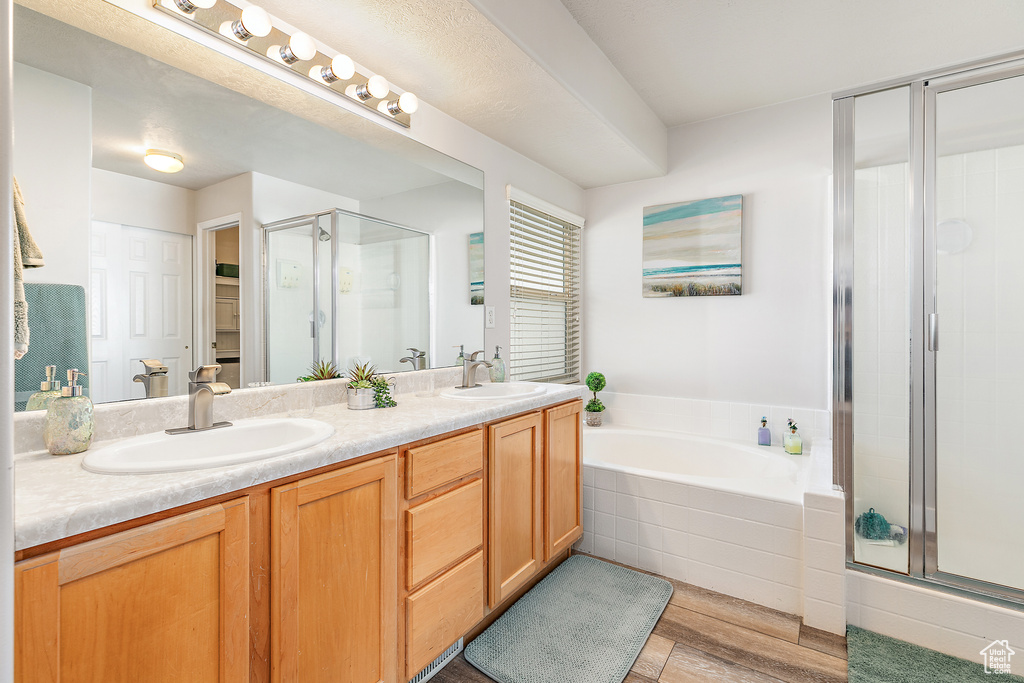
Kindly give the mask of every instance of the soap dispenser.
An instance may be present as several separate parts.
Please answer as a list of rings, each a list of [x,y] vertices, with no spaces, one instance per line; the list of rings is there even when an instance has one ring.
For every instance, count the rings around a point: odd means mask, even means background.
[[[802,454],[802,439],[797,432],[797,425],[791,418],[788,421],[787,431],[784,436],[784,449],[787,454]]]
[[[758,445],[765,446],[771,446],[771,434],[770,430],[767,426],[767,419],[764,415],[761,420],[761,426],[758,430]]]
[[[456,365],[460,366],[464,365],[465,358],[464,353],[464,345],[460,345],[459,348],[460,349],[459,354],[455,362]]]
[[[500,357],[500,346],[496,346],[495,355],[491,362],[491,366],[488,371],[490,380],[493,383],[500,383],[505,381],[505,363]]]
[[[54,455],[65,455],[83,452],[89,448],[94,434],[93,402],[82,394],[83,388],[77,381],[85,374],[76,369],[67,370],[68,384],[61,389],[61,397],[54,399],[48,408],[44,429],[44,440],[47,450]]]
[[[26,411],[44,410],[48,409],[53,400],[61,396],[61,382],[56,379],[56,365],[49,365],[45,367],[46,379],[40,383],[40,391],[31,395],[26,404]]]

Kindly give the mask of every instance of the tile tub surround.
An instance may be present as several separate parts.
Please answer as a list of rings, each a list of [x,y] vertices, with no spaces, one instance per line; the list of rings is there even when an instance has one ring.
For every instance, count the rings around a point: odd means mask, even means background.
[[[684,432],[697,435],[740,440],[757,445],[757,433],[762,416],[768,417],[773,445],[781,445],[788,419],[795,419],[806,450],[816,441],[829,440],[831,432],[831,419],[829,411],[760,404],[740,403],[610,392],[606,390],[599,395],[606,408],[603,419],[608,425]]]
[[[1019,658],[1024,649],[1024,611],[999,606],[920,586],[849,569],[846,582],[848,619],[850,624],[933,650],[974,662],[982,662],[980,651],[996,640],[1008,640],[1011,648],[1018,653],[1012,662],[1012,673],[1024,676],[1024,665]]]
[[[85,454],[55,457],[41,450],[18,455],[15,461],[15,534],[16,550],[30,547],[322,467],[433,436],[581,397],[580,386],[548,385],[547,393],[521,399],[473,402],[402,393],[397,396],[398,407],[351,412],[343,401],[318,406],[311,417],[334,425],[336,433],[318,445],[293,454],[234,466],[176,473],[141,475],[104,475],[87,472],[80,466]],[[252,389],[252,401],[260,406],[249,413],[236,406],[237,414],[215,406],[217,419],[280,416],[283,403],[275,393],[263,400],[257,396],[262,390]],[[168,419],[147,407],[149,414],[132,426],[130,433],[141,433],[144,424],[151,432],[179,423],[177,414]],[[97,426],[131,406],[143,411],[143,400],[127,404],[108,404],[97,409],[107,408],[106,415],[97,418]],[[334,392],[334,387],[289,386],[269,388],[277,392],[320,390]],[[400,376],[400,389],[412,385],[412,372]],[[238,392],[248,402],[246,392]],[[434,393],[426,388],[419,393]]]

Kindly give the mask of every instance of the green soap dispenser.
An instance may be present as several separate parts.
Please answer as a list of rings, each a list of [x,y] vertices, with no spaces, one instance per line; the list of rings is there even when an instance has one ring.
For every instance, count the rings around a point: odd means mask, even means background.
[[[491,366],[489,369],[489,378],[492,383],[500,383],[505,381],[505,363],[500,357],[500,346],[496,346],[495,355],[491,362]]]
[[[40,391],[31,395],[26,404],[25,411],[47,410],[53,401],[61,396],[61,382],[55,379],[56,375],[56,365],[49,365],[45,367],[46,379],[40,383]]]
[[[464,344],[459,346],[460,349],[458,357],[456,358],[455,365],[460,366],[464,365],[465,358],[464,353]]]
[[[92,400],[82,394],[83,387],[76,383],[85,374],[76,369],[67,370],[68,384],[62,388],[61,396],[52,401],[47,412],[44,429],[44,440],[47,450],[54,455],[65,455],[83,452],[89,448],[93,437],[95,425]]]

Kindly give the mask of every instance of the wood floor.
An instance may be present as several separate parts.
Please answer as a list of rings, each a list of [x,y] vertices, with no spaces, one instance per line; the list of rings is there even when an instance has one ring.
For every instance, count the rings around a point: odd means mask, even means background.
[[[847,680],[846,638],[803,626],[799,617],[669,579],[668,579],[675,588],[672,598],[624,683],[690,683],[720,681],[746,683],[793,682],[833,683]],[[432,679],[432,683],[493,683],[492,679],[475,669],[461,654]]]

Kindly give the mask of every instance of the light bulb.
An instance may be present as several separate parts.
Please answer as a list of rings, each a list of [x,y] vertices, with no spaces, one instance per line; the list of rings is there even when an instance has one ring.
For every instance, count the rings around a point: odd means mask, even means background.
[[[353,60],[344,54],[340,54],[333,58],[330,66],[321,66],[317,65],[312,67],[309,74],[311,78],[319,79],[326,83],[332,83],[339,80],[348,80],[355,74],[355,66]]]
[[[406,92],[401,95],[397,100],[383,101],[378,105],[378,110],[396,117],[400,113],[412,114],[416,112],[418,108],[418,98],[414,93]]]
[[[265,37],[270,33],[272,26],[270,17],[265,10],[256,6],[250,6],[243,9],[240,19],[236,20],[231,26],[233,34],[240,40],[244,42],[253,37]]]
[[[315,42],[308,34],[300,32],[291,37],[288,45],[280,48],[280,54],[281,58],[285,63],[290,64],[300,61],[307,61],[315,57],[317,50]]]
[[[184,169],[183,159],[180,155],[160,150],[150,149],[145,152],[144,162],[151,168],[160,172],[167,173],[176,173]]]
[[[198,9],[210,9],[216,4],[216,0],[174,0],[176,7],[185,14],[192,14]]]
[[[367,81],[366,88],[367,92],[374,98],[379,99],[386,97],[390,90],[390,86],[387,80],[383,77],[379,75],[374,75]]]

